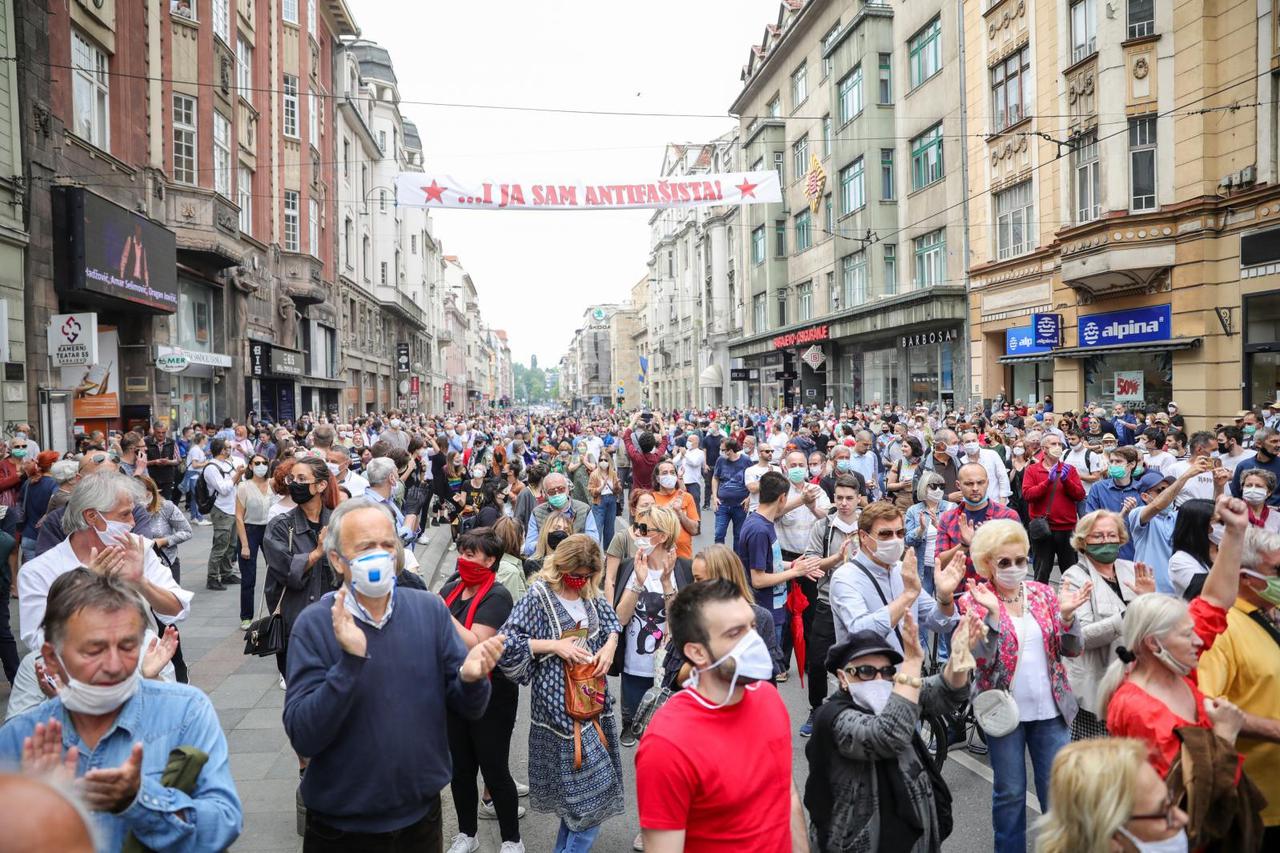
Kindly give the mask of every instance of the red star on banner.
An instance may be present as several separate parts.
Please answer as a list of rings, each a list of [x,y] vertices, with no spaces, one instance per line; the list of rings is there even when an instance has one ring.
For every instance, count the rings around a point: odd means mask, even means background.
[[[752,184],[745,177],[743,183],[735,186],[740,192],[741,198],[754,197],[754,191],[758,186],[758,184]]]
[[[432,180],[432,185],[420,187],[425,194],[425,202],[437,201],[443,203],[442,195],[446,191],[446,187],[440,187],[435,179]]]

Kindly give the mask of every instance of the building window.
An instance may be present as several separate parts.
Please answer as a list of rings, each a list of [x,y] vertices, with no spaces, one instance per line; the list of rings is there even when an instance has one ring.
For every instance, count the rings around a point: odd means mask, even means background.
[[[237,58],[237,86],[240,96],[248,100],[252,99],[252,56],[253,50],[248,41],[242,36],[238,36],[236,48]]]
[[[197,163],[196,146],[196,99],[185,95],[173,95],[173,181],[188,184],[195,184]]]
[[[779,220],[775,222],[775,257],[780,258],[785,258],[787,253],[786,248],[786,224],[784,220]]]
[[[1157,126],[1155,116],[1129,119],[1130,175],[1131,211],[1151,210],[1157,208],[1156,163]]]
[[[1072,47],[1071,61],[1073,64],[1096,52],[1096,0],[1074,0],[1070,8],[1071,43]]]
[[[318,41],[318,21],[317,0],[308,0],[308,30],[311,36]]]
[[[350,140],[344,138],[342,145],[343,169],[343,176],[344,184],[350,185],[351,163],[351,145]]]
[[[944,173],[942,124],[938,123],[911,141],[912,161],[912,190],[918,190],[941,179]]]
[[[244,234],[252,235],[252,187],[253,173],[248,167],[241,165],[238,170],[237,187],[237,202],[240,208],[239,219],[239,230]]]
[[[73,28],[71,35],[72,48],[74,132],[90,143],[104,150],[109,150],[109,79],[107,55]]]
[[[796,251],[801,252],[806,250],[812,246],[812,236],[811,213],[807,208],[795,216],[794,220],[796,240]]]
[[[752,232],[752,260],[754,264],[762,264],[766,258],[766,243],[765,226],[756,227]]]
[[[293,75],[284,74],[283,79],[283,134],[293,138],[298,138],[299,134],[298,115],[298,78]]]
[[[774,167],[778,174],[780,185],[785,186],[785,157],[783,151],[776,151],[773,153],[774,163]]]
[[[1034,245],[1034,238],[1032,232],[1034,217],[1034,204],[1032,192],[1032,182],[1029,180],[995,194],[995,209],[997,225],[997,257],[1001,260],[1022,254],[1032,249]]]
[[[834,231],[835,225],[833,202],[833,198],[831,193],[827,193],[824,198],[826,228],[828,232],[828,236],[832,236]]]
[[[349,216],[344,219],[343,236],[343,253],[345,266],[349,270],[354,269],[353,257],[352,253],[353,249],[353,234],[354,228],[352,220]]]
[[[283,0],[282,5],[282,16],[284,21],[295,24],[298,24],[298,0]]]
[[[319,258],[320,242],[321,210],[318,199],[313,198],[309,200],[309,253]]]
[[[796,322],[803,322],[811,319],[813,314],[812,307],[813,287],[812,282],[807,282],[800,284],[797,288],[797,313]]]
[[[833,128],[831,115],[827,114],[822,118],[823,146],[823,155],[824,159],[830,157],[832,149],[832,142]]]
[[[284,190],[284,247],[286,251],[295,252],[300,252],[300,195],[298,191],[290,190]]]
[[[777,326],[782,327],[788,324],[788,314],[787,310],[789,294],[787,288],[780,288],[777,292]]]
[[[386,130],[378,130],[378,142],[380,151],[385,155],[388,154]]]
[[[835,285],[835,273],[830,271],[825,274],[825,281],[829,304],[829,311],[836,312],[840,310],[840,297],[839,292]]]
[[[859,66],[839,80],[838,88],[837,119],[841,127],[853,119],[862,110],[861,83],[861,67]]]
[[[776,95],[768,102],[766,109],[766,116],[769,118],[776,118],[781,116],[781,111],[780,96]]]
[[[366,283],[370,281],[371,277],[372,261],[371,244],[370,239],[367,235],[362,238],[362,265],[363,278]]]
[[[230,23],[231,19],[229,0],[212,0],[211,4],[213,21],[213,32],[222,39],[225,44],[231,45],[230,34],[231,30]]]
[[[1127,8],[1128,38],[1132,39],[1152,35],[1154,31],[1154,5],[1153,0],[1128,0]]]
[[[883,257],[885,278],[884,293],[887,295],[897,294],[896,244],[887,243],[883,245]]]
[[[946,273],[945,254],[945,234],[943,228],[914,239],[915,270],[914,275],[914,285],[917,289],[941,285],[945,282]]]
[[[385,213],[387,209],[387,194],[385,190],[379,189],[379,213]]]
[[[216,110],[213,114],[213,150],[214,184],[215,191],[227,198],[231,198],[231,174],[232,164],[231,125],[229,120]]]
[[[410,237],[410,243],[411,255],[417,255],[418,239],[418,235],[413,233]]]
[[[881,176],[882,180],[881,195],[882,200],[893,200],[895,195],[894,151],[894,149],[881,149]]]
[[[794,143],[792,147],[793,159],[793,171],[796,179],[798,180],[807,172],[809,156],[807,134]]]
[[[1022,120],[1029,114],[1029,101],[1032,84],[1029,63],[1029,46],[1021,49],[991,69],[993,131],[999,131]]]
[[[387,286],[388,284],[388,263],[385,261],[381,261],[379,267],[380,270],[379,275],[379,281],[380,285]]]
[[[864,304],[867,298],[867,275],[865,251],[860,251],[844,256],[841,260],[841,286],[843,307],[847,309]]]
[[[936,17],[908,41],[910,87],[914,89],[939,72],[942,66],[941,45],[941,26],[940,17]]]
[[[1098,155],[1097,132],[1093,131],[1079,137],[1071,154],[1075,204],[1075,218],[1077,223],[1083,223],[1097,219],[1100,214],[1100,165]]]
[[[821,51],[824,55],[822,61],[822,80],[826,80],[830,75],[833,69],[834,61],[832,57],[825,55],[829,51],[831,42],[840,30],[840,23],[838,20],[827,32],[822,38],[821,47]]]
[[[760,294],[753,297],[752,307],[753,311],[753,327],[755,331],[761,331],[767,327],[767,300],[765,294]]]
[[[793,110],[807,99],[807,63],[803,63],[791,74],[791,86],[792,104]]]
[[[847,213],[857,210],[865,205],[865,193],[864,158],[858,157],[846,170],[849,176],[842,175],[841,190],[843,202],[850,205],[844,208],[843,213]]]
[[[879,53],[878,58],[879,81],[878,96],[878,103],[883,105],[892,104],[892,86],[891,53]]]
[[[309,122],[309,143],[313,146],[318,148],[320,140],[320,117],[319,98],[314,90],[309,90],[308,94]]]

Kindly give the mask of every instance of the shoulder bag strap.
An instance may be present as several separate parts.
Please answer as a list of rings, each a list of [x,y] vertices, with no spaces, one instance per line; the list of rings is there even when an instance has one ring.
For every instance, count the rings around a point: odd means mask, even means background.
[[[888,606],[888,600],[883,590],[878,581],[867,567],[854,559],[854,564],[861,570],[872,583],[875,588],[882,603],[887,608]],[[898,627],[894,626],[893,630],[899,641],[900,645],[905,649],[900,631]]]

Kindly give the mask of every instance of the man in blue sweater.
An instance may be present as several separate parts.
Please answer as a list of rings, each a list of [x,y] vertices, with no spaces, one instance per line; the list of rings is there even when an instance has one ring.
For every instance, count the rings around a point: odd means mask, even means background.
[[[308,812],[304,851],[440,851],[443,846],[439,791],[451,782],[452,770],[446,730],[446,707],[473,720],[482,715],[490,696],[489,675],[504,650],[501,633],[467,651],[440,596],[396,585],[396,575],[403,563],[403,549],[386,506],[363,499],[347,499],[331,514],[324,543],[330,564],[343,577],[342,587],[303,610],[289,635],[287,689],[283,715],[285,729],[297,754],[311,758],[300,788]]]

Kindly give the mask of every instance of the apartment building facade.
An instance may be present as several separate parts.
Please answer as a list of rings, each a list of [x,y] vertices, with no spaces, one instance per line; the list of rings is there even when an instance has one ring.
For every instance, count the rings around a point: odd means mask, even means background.
[[[1136,0],[1114,3],[1080,0],[1070,3],[973,0],[966,3],[967,90],[971,116],[970,163],[972,274],[971,328],[973,397],[1053,401],[1056,410],[1079,410],[1087,404],[1141,404],[1150,409],[1176,400],[1193,429],[1227,421],[1242,407],[1272,403],[1280,392],[1280,163],[1277,140],[1280,58],[1276,3],[1173,4]],[[1033,323],[1044,317],[1045,331],[1060,325],[1058,339],[1037,342]]]
[[[783,187],[783,202],[740,209],[743,333],[728,346],[735,403],[749,405],[843,405],[861,402],[953,404],[964,392],[965,257],[963,146],[955,145],[963,130],[958,7],[938,0],[898,4],[861,0],[785,0],[742,70],[743,88],[729,110],[739,117],[742,160],[747,169],[777,168]]]
[[[5,367],[0,390],[0,425],[7,436],[18,424],[29,420],[25,354],[27,333],[24,321],[25,275],[29,238],[23,210],[26,185],[23,179],[22,146],[23,142],[19,82],[16,63],[0,61],[0,359]],[[15,0],[0,0],[0,55],[13,56],[17,50]]]

